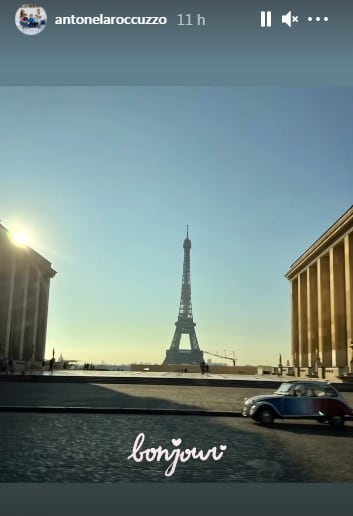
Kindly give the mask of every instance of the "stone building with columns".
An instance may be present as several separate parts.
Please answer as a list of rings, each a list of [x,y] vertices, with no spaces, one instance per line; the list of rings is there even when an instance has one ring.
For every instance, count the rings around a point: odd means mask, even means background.
[[[291,266],[286,276],[291,283],[292,339],[292,361],[298,375],[314,374],[327,379],[333,378],[353,372],[353,232],[353,205],[317,240]]]
[[[51,268],[51,263],[31,248],[25,245],[16,245],[11,238],[11,232],[0,223],[0,358],[11,357],[16,361],[21,361],[35,365],[44,359],[46,335],[50,279],[57,273]]]

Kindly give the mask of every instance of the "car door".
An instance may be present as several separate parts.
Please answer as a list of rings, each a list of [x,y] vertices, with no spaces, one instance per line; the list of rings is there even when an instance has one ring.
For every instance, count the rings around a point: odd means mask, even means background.
[[[309,415],[309,405],[308,401],[306,385],[303,383],[300,383],[293,385],[293,388],[289,395],[284,397],[284,410],[283,417],[304,417]]]
[[[321,417],[328,416],[328,417],[340,415],[345,415],[344,406],[338,397],[338,393],[329,385],[324,386],[314,386],[312,390],[313,394],[311,398],[309,398],[310,402],[311,411],[311,415]]]
[[[324,404],[324,408],[325,414],[331,417],[336,416],[343,416],[350,413],[345,404],[340,400],[337,392],[329,385],[324,386],[324,398],[323,396]]]

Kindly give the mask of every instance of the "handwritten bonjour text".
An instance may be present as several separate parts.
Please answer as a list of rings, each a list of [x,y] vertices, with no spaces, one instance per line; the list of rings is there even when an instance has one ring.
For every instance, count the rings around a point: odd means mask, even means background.
[[[185,463],[192,459],[195,460],[206,461],[210,459],[217,461],[221,460],[228,446],[221,444],[219,447],[215,446],[205,451],[201,449],[197,450],[197,447],[181,449],[182,439],[180,438],[175,438],[171,439],[171,444],[175,447],[171,451],[161,446],[142,449],[145,439],[145,434],[140,432],[137,436],[133,445],[131,453],[128,458],[138,463],[145,461],[148,462],[161,461],[170,462],[164,473],[168,478],[173,475],[179,462],[181,463]]]

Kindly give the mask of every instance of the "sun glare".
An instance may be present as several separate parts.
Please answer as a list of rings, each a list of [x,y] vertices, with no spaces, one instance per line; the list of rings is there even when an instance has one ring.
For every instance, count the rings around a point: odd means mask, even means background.
[[[11,239],[15,245],[20,246],[24,246],[28,245],[28,240],[27,236],[23,233],[15,231],[16,232],[11,232]]]

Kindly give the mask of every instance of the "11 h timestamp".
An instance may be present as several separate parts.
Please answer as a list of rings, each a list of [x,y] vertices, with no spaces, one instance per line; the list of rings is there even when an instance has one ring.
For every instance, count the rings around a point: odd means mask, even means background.
[[[206,26],[206,17],[205,17],[198,13],[196,14],[190,14],[192,13],[185,14],[181,13],[177,15],[178,19],[178,21],[177,25],[180,26]]]

